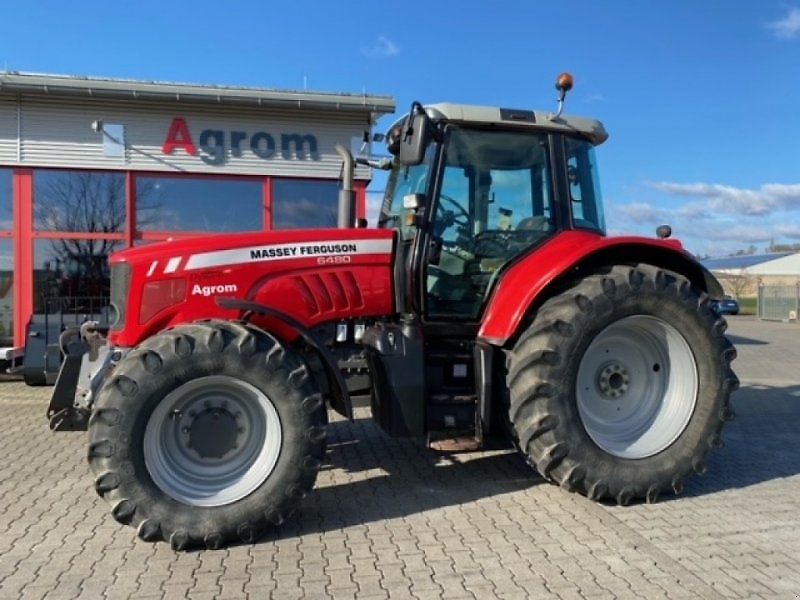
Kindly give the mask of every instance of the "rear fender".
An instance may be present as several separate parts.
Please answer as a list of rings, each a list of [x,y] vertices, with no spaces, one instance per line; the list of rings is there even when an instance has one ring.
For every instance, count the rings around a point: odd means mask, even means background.
[[[589,232],[566,231],[512,265],[503,275],[489,301],[478,337],[482,341],[503,347],[515,339],[531,314],[546,300],[576,278],[581,277],[604,265],[646,263],[682,274],[696,287],[712,298],[722,298],[723,289],[718,280],[675,240],[660,240],[637,237],[606,238]]]

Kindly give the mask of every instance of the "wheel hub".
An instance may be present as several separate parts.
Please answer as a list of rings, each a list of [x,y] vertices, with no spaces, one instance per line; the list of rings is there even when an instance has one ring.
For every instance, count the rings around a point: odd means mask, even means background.
[[[144,438],[145,464],[155,484],[177,501],[196,506],[218,506],[232,503],[249,494],[265,481],[275,467],[282,445],[281,423],[276,409],[271,400],[259,389],[240,379],[222,375],[212,375],[197,378],[180,385],[164,397],[155,408],[148,421]]]
[[[579,365],[576,380],[577,407],[586,432],[600,448],[620,458],[641,459],[661,452],[680,436],[689,422],[697,400],[699,376],[693,353],[686,339],[677,328],[661,318],[650,315],[632,315],[615,321],[599,332],[586,349]]]
[[[186,434],[186,441],[187,447],[193,449],[202,458],[222,458],[238,447],[238,442],[243,430],[238,424],[235,416],[225,408],[210,407],[203,410],[195,416],[190,425]]]
[[[605,365],[599,372],[597,376],[597,384],[600,391],[603,396],[608,399],[616,399],[623,395],[628,391],[630,383],[630,376],[628,371],[622,364],[614,362]]]

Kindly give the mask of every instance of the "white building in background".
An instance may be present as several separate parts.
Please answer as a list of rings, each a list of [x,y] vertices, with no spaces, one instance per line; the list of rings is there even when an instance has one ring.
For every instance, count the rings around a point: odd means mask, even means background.
[[[758,285],[783,286],[800,284],[800,252],[787,252],[781,253],[759,254],[707,259],[701,262],[720,279],[728,294],[736,296],[756,296]]]

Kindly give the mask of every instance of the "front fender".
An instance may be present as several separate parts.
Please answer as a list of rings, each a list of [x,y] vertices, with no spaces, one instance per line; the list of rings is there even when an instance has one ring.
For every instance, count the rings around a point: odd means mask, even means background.
[[[250,320],[250,316],[254,314],[270,317],[281,323],[291,332],[300,337],[317,352],[327,374],[332,391],[331,406],[341,415],[351,420],[353,419],[353,412],[352,401],[348,389],[334,358],[323,342],[309,329],[291,316],[281,311],[259,303],[233,298],[218,298],[216,304],[225,309],[243,311],[245,320]]]
[[[662,240],[631,236],[607,238],[595,233],[580,231],[565,231],[516,262],[503,273],[489,300],[478,336],[480,340],[502,347],[516,337],[526,317],[547,299],[561,283],[575,277],[589,268],[604,265],[646,263],[671,270],[686,276],[694,285],[714,298],[722,297],[723,289],[718,280],[675,240]]]

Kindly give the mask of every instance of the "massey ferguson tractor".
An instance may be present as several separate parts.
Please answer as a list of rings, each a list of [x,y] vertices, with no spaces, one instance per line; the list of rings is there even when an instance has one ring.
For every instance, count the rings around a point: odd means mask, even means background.
[[[737,353],[724,335],[727,324],[711,310],[711,300],[723,297],[720,283],[660,227],[658,238],[606,237],[594,149],[608,137],[600,122],[561,114],[571,76],[558,78],[559,110],[547,112],[452,104],[414,105],[387,134],[389,179],[376,229],[354,219],[352,184],[353,157],[345,150],[338,228],[208,236],[128,249],[111,256],[111,300],[116,316],[107,333],[90,323],[61,337],[65,358],[48,412],[53,430],[89,430],[88,456],[98,493],[110,503],[115,520],[134,527],[142,540],[168,540],[175,549],[252,541],[287,518],[311,489],[325,456],[328,408],[352,419],[352,396],[370,394],[372,419],[389,435],[418,438],[437,449],[477,449],[488,434],[505,434],[542,478],[591,498],[622,504],[680,491],[687,476],[705,471],[708,450],[722,446],[721,428],[733,416],[728,397],[739,384],[729,365]]]

